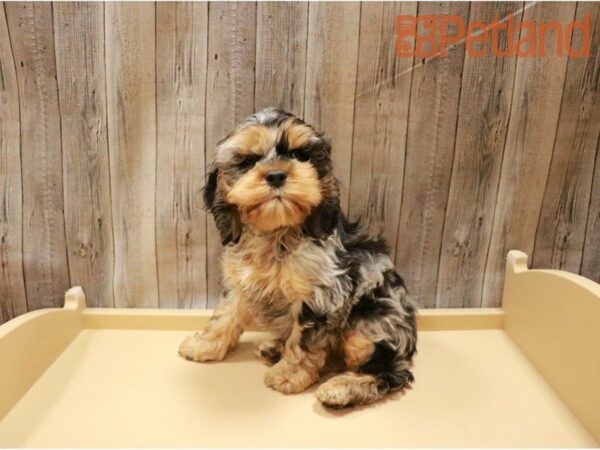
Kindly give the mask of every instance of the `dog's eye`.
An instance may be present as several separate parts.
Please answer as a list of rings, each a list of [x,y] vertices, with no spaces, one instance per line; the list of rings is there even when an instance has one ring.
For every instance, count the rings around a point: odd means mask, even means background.
[[[245,157],[238,163],[238,167],[242,169],[247,169],[253,167],[260,158],[260,156],[256,155],[249,155]]]
[[[298,149],[296,150],[292,150],[290,153],[292,158],[293,158],[299,161],[304,162],[308,161],[310,158],[310,150],[308,149]]]

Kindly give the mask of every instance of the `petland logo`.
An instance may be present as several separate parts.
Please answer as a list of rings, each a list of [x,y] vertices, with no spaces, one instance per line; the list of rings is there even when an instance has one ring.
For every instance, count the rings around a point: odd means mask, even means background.
[[[590,50],[590,14],[585,14],[582,21],[575,21],[565,24],[554,21],[539,24],[531,21],[522,21],[516,24],[514,15],[510,14],[501,20],[497,16],[489,23],[474,21],[465,26],[464,20],[461,16],[443,15],[397,16],[397,38],[396,52],[399,57],[423,57],[446,56],[448,48],[464,42],[466,53],[472,57],[482,57],[492,55],[499,57],[525,57],[546,56],[548,43],[555,44],[555,54],[559,56],[566,54],[570,57],[588,57]],[[581,39],[573,39],[579,32]],[[575,42],[579,42],[578,48],[574,48]]]

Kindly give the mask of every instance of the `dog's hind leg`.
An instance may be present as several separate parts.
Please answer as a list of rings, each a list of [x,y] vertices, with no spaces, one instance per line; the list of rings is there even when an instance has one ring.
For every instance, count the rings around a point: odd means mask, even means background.
[[[412,358],[416,350],[416,332],[415,305],[409,300],[402,278],[392,269],[380,273],[381,279],[375,287],[366,287],[352,308],[346,329],[343,336],[341,348],[347,372],[333,378],[322,385],[316,392],[317,398],[325,405],[338,408],[374,402],[388,393],[407,387],[415,380],[410,370]]]
[[[315,395],[323,405],[334,408],[341,408],[355,405],[371,403],[381,398],[383,394],[379,392],[377,385],[377,378],[373,375],[351,372],[347,372],[335,376],[324,383],[316,390]]]
[[[389,371],[375,374],[360,372],[348,372],[335,376],[321,385],[316,391],[315,395],[322,404],[328,407],[337,408],[341,408],[372,403],[383,397],[389,392],[395,391],[407,387],[414,381],[414,377],[408,368],[408,362],[402,361]]]
[[[347,372],[336,376],[326,382],[319,387],[315,394],[318,400],[326,406],[339,408],[371,403],[381,398],[390,392],[405,388],[415,380],[410,370],[412,355],[414,351],[412,345],[393,345],[385,340],[375,341],[373,337],[357,330],[351,330],[344,336],[342,351]],[[404,339],[398,339],[397,342],[409,342],[408,337]],[[402,336],[398,329],[395,337]]]

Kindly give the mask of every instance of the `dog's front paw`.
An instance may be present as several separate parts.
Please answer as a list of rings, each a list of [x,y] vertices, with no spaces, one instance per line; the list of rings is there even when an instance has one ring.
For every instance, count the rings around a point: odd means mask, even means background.
[[[283,350],[283,344],[281,340],[273,340],[271,341],[267,341],[260,343],[256,349],[255,354],[265,365],[271,366],[279,362],[281,358],[282,348]]]
[[[179,349],[179,354],[186,359],[199,362],[210,361],[221,361],[225,356],[227,351],[227,347],[222,345],[216,341],[208,339],[199,333],[195,333],[184,340]]]
[[[303,391],[318,379],[318,374],[308,370],[300,365],[294,365],[287,363],[284,359],[267,370],[264,381],[267,386],[285,394],[298,393]]]

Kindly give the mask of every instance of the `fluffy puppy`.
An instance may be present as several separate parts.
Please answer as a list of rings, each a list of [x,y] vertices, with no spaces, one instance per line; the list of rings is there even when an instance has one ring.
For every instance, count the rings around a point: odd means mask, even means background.
[[[327,137],[287,112],[270,108],[248,117],[218,144],[215,161],[204,190],[205,207],[212,213],[224,247],[222,267],[224,289],[219,305],[205,330],[191,336],[180,345],[179,354],[192,361],[222,360],[236,345],[243,330],[249,327],[270,330],[276,339],[260,344],[257,356],[270,366],[265,375],[265,385],[287,394],[301,392],[319,380],[322,374],[333,371],[341,372],[317,388],[316,397],[328,407],[342,407],[373,402],[389,392],[404,388],[414,381],[409,368],[416,349],[415,307],[408,298],[404,282],[395,270],[384,241],[363,236],[357,225],[348,222],[340,209],[338,183],[333,174],[330,143]]]

